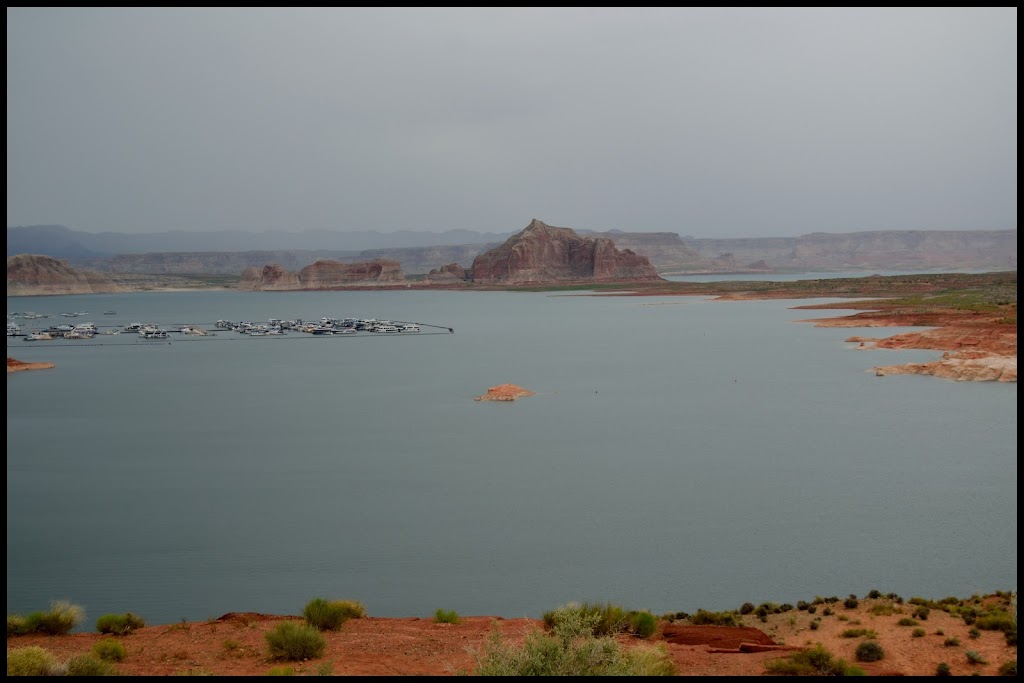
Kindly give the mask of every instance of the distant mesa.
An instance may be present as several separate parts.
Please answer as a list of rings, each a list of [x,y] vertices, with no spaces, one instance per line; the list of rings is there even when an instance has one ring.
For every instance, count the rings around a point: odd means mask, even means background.
[[[298,273],[288,271],[277,264],[268,264],[261,269],[253,267],[244,270],[238,288],[253,291],[325,290],[357,286],[373,286],[385,284],[405,284],[406,279],[398,261],[383,259],[354,263],[343,263],[332,260],[322,259],[301,269]]]
[[[7,296],[87,294],[121,292],[121,288],[105,275],[91,270],[75,270],[64,260],[42,255],[21,254],[7,257]]]
[[[488,388],[486,394],[475,397],[475,401],[513,401],[521,397],[535,395],[535,393],[513,384],[503,384]]]
[[[525,229],[509,238],[505,243],[477,256],[470,269],[470,278],[478,283],[525,284],[539,284],[581,282],[661,281],[662,279],[647,258],[628,249],[618,250],[611,239],[604,237],[582,237],[570,228],[552,227],[534,218]]]

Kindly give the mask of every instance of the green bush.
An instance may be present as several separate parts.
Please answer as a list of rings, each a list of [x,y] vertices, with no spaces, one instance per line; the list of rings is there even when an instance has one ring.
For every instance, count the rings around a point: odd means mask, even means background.
[[[1000,666],[998,671],[1000,676],[1011,676],[1015,677],[1017,674],[1017,664],[1016,660],[1012,660],[1004,663]]]
[[[935,676],[952,676],[952,672],[950,666],[944,662],[940,662],[937,666]]]
[[[115,666],[110,662],[101,660],[89,655],[78,655],[68,660],[64,665],[64,674],[68,676],[112,676],[117,675]]]
[[[871,662],[878,661],[884,658],[884,651],[881,645],[874,641],[864,641],[859,644],[855,651],[855,656],[858,661],[867,662]]]
[[[751,602],[746,602],[741,606],[739,611],[741,615],[746,615],[755,611],[755,607]]]
[[[339,600],[337,602],[341,610],[345,613],[348,618],[358,619],[367,617],[366,607],[361,602],[353,600]]]
[[[699,609],[690,618],[691,624],[696,625],[738,626],[739,622],[735,612],[711,612],[703,609]]]
[[[434,622],[438,623],[459,624],[461,620],[459,614],[454,610],[444,610],[439,608],[435,611]]]
[[[656,617],[648,611],[633,611],[628,614],[628,631],[634,635],[643,638],[648,638],[652,636],[657,632],[658,624]]]
[[[50,635],[63,635],[71,631],[84,617],[83,609],[66,601],[53,601],[49,611],[36,611],[24,616],[14,614],[8,615],[8,636],[17,635],[25,635],[33,633],[44,633]]]
[[[310,625],[289,621],[278,624],[276,628],[265,634],[271,659],[293,660],[312,659],[321,656],[326,646],[326,642],[323,636],[317,628]]]
[[[968,630],[968,636],[972,639],[976,639],[980,638],[980,629],[973,627]]]
[[[922,628],[915,628],[912,632],[912,637],[917,638],[924,637],[926,634],[926,630]]]
[[[544,625],[553,630],[558,624],[558,620],[572,615],[574,619],[578,616],[586,615],[595,618],[594,635],[599,636],[613,635],[624,631],[628,623],[626,611],[620,606],[609,603],[571,603],[543,615]]]
[[[49,611],[43,612],[39,630],[44,633],[51,635],[63,635],[68,633],[84,619],[84,608],[66,601],[53,601]]]
[[[474,653],[477,675],[488,676],[663,676],[676,674],[674,664],[662,646],[643,646],[624,648],[610,636],[596,636],[595,631],[601,627],[602,612],[584,609],[578,605],[570,604],[546,615],[545,623],[551,623],[552,633],[548,634],[538,629],[529,632],[521,646],[507,644],[495,626],[483,649]]]
[[[812,647],[796,653],[792,656],[765,660],[765,666],[766,672],[773,675],[796,676],[850,676],[863,675],[864,671],[857,667],[849,665],[845,660],[835,658],[822,644],[818,643]]]
[[[855,596],[852,595],[842,602],[847,609],[853,609],[858,608],[859,602]]]
[[[857,637],[873,638],[877,637],[877,633],[873,630],[862,628],[857,629],[846,629],[841,633],[841,637],[848,638],[859,638]]]
[[[958,647],[962,644],[959,639],[955,637],[949,637],[945,639],[943,645],[946,647]]]
[[[983,615],[978,617],[975,623],[976,628],[983,630],[998,631],[1016,631],[1016,620],[1015,616],[1003,611],[998,611]]]
[[[349,607],[341,601],[316,598],[306,604],[303,614],[307,624],[321,631],[337,631],[350,616]]]
[[[966,658],[969,664],[986,664],[987,662],[984,658],[979,652],[972,650],[968,650],[966,653]]]
[[[27,646],[8,650],[7,655],[7,676],[48,676],[53,675],[57,664],[56,660],[52,654],[40,646]]]
[[[126,649],[120,642],[113,638],[108,637],[100,640],[92,648],[94,653],[98,656],[100,660],[106,661],[119,662],[123,661],[127,655]]]
[[[920,623],[916,620],[908,617],[905,617],[900,619],[897,623],[897,625],[902,626],[916,626]]]
[[[140,617],[130,612],[122,614],[107,614],[102,616],[97,619],[96,626],[98,632],[119,635],[125,635],[133,631],[145,627],[145,621]]]

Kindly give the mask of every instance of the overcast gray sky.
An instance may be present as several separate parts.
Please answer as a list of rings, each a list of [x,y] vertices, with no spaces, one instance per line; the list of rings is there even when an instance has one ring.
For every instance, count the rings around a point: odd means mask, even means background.
[[[698,237],[788,236],[806,233],[893,229],[1015,229],[1017,225],[1017,8],[666,8],[382,8],[92,8],[7,8],[7,224],[61,224],[82,231],[150,232],[168,230],[520,230],[533,218],[576,229],[677,232]]]

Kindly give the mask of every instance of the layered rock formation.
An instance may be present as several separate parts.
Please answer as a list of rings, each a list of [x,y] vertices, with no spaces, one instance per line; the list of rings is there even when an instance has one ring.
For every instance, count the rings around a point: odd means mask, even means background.
[[[360,286],[400,284],[405,283],[405,277],[398,262],[383,259],[368,262],[350,263],[342,263],[330,260],[320,260],[303,268],[298,274],[290,272],[275,264],[266,265],[262,269],[250,268],[243,272],[239,285],[240,289],[255,291],[321,290]]]
[[[509,238],[505,243],[476,257],[470,270],[470,276],[475,282],[486,283],[519,284],[571,282],[590,282],[657,281],[661,279],[648,259],[628,249],[618,250],[610,239],[604,237],[583,238],[570,228],[552,227],[534,218],[525,229]]]
[[[21,254],[7,257],[7,296],[50,295],[109,293],[123,291],[120,287],[104,275],[93,271],[74,269],[64,260],[42,255]]]
[[[440,268],[430,270],[426,277],[426,281],[432,283],[449,283],[462,282],[468,279],[468,270],[457,263],[451,263]]]
[[[967,352],[945,352],[940,360],[923,363],[911,363],[900,365],[874,367],[876,376],[900,375],[912,374],[927,375],[957,381],[984,381],[1017,382],[1017,356],[1009,356],[978,354]]]
[[[535,392],[523,388],[517,385],[511,384],[503,384],[489,388],[485,394],[480,396],[475,397],[475,401],[490,401],[507,402],[514,401],[521,397],[535,395]]]

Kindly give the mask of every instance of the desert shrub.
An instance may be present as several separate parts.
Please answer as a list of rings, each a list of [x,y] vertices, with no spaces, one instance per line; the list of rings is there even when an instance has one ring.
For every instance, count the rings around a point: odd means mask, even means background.
[[[1015,677],[1017,674],[1017,664],[1016,660],[1012,660],[1004,663],[1000,666],[998,672],[1000,676],[1011,676]]]
[[[952,672],[950,666],[944,662],[937,663],[935,675],[938,676],[952,676]]]
[[[927,620],[930,612],[930,608],[923,605],[919,605],[915,607],[912,613],[913,617],[920,620]]]
[[[754,604],[749,602],[745,602],[741,606],[739,611],[741,615],[746,615],[754,612],[755,608]]]
[[[339,600],[337,602],[340,608],[347,616],[349,618],[357,619],[366,618],[367,614],[365,606],[360,601],[350,600]]]
[[[810,622],[809,626],[810,630],[818,630],[820,626],[820,622],[817,620],[815,620]]]
[[[830,616],[834,613],[832,609],[829,607],[825,607],[823,611],[823,615],[826,616]]]
[[[125,635],[133,631],[144,627],[145,623],[144,619],[130,612],[122,614],[107,614],[102,616],[97,619],[96,626],[98,632],[119,635]]]
[[[652,636],[656,633],[658,624],[655,616],[648,611],[632,611],[627,616],[628,625],[627,630],[634,635],[643,638],[648,638]]]
[[[266,675],[269,676],[294,676],[296,671],[291,667],[276,667],[269,670]]]
[[[290,621],[280,623],[271,631],[265,634],[271,658],[276,659],[293,660],[312,659],[321,656],[326,646],[326,642],[323,636],[317,628],[308,624],[300,624]]]
[[[303,615],[308,625],[322,631],[331,631],[338,630],[349,617],[349,610],[341,601],[316,598],[307,603],[304,608]]]
[[[902,626],[916,626],[920,623],[916,620],[908,617],[905,617],[900,619],[897,623],[897,625]]]
[[[810,614],[815,614],[817,611],[817,606],[813,604],[812,604],[807,607],[807,612]]]
[[[84,614],[83,608],[66,601],[53,601],[49,611],[43,612],[39,628],[41,632],[51,635],[63,635],[69,632],[83,620]]]
[[[973,627],[968,631],[968,636],[972,639],[976,639],[980,638],[980,632],[977,628]]]
[[[738,626],[739,622],[734,612],[712,612],[702,609],[698,609],[698,611],[692,615],[690,621],[694,625]]]
[[[856,638],[860,637],[871,638],[877,638],[877,633],[871,629],[860,628],[858,629],[846,629],[840,635],[845,638]]]
[[[878,616],[887,616],[899,613],[902,611],[894,605],[890,603],[879,603],[871,606],[869,610],[870,614]]]
[[[966,654],[966,658],[969,664],[983,664],[987,663],[983,656],[978,652],[973,650],[969,650],[964,654]]]
[[[8,650],[7,655],[7,676],[48,676],[53,675],[57,663],[55,657],[49,652],[40,646],[28,646]]]
[[[844,600],[843,605],[848,609],[854,609],[858,607],[859,603],[856,597],[851,595],[851,596]]]
[[[810,605],[809,603],[803,600],[798,600],[796,607],[797,607],[798,611],[806,611]]]
[[[1011,647],[1017,647],[1017,630],[1004,632],[1006,644]]]
[[[521,646],[507,644],[496,627],[492,631],[483,649],[474,653],[477,675],[490,676],[651,676],[674,675],[675,666],[663,647],[657,646],[624,648],[610,636],[598,636],[594,633],[600,628],[601,612],[587,611],[574,603],[550,613],[551,634],[536,629],[528,634]]]
[[[66,601],[53,601],[49,611],[35,611],[25,616],[17,615],[8,615],[8,636],[17,635],[25,635],[33,633],[44,633],[50,635],[63,635],[71,631],[84,617],[83,609]]]
[[[7,617],[7,638],[14,636],[27,634],[25,623],[26,619],[24,616],[16,614],[9,614]]]
[[[844,676],[863,675],[863,671],[857,667],[851,666],[844,660],[835,658],[824,646],[819,643],[812,647],[796,653],[789,657],[770,659],[765,661],[765,668],[767,673],[775,675],[798,676]]]
[[[858,661],[867,662],[879,661],[884,658],[885,654],[881,645],[874,641],[868,641],[860,642],[855,651],[855,656]]]
[[[995,631],[1016,631],[1016,620],[1015,616],[1003,611],[996,611],[978,617],[974,625],[977,629]]]
[[[115,666],[109,661],[105,661],[89,655],[78,655],[68,660],[63,666],[63,673],[67,676],[109,676],[118,675]]]
[[[127,654],[125,647],[120,642],[113,638],[109,638],[100,639],[93,647],[93,652],[102,660],[119,662],[124,660]]]
[[[880,591],[876,589],[871,589],[867,595],[868,599],[879,599],[882,595]]]
[[[554,629],[559,619],[564,619],[572,615],[573,619],[578,615],[588,615],[595,618],[594,635],[599,636],[607,636],[622,632],[628,624],[626,612],[621,606],[605,603],[571,603],[544,614],[543,621],[548,628]]]
[[[444,610],[439,608],[435,611],[434,622],[438,623],[459,624],[461,620],[459,614],[454,610]]]
[[[946,647],[958,647],[962,644],[959,639],[955,637],[946,638],[943,644]]]
[[[925,637],[926,633],[925,629],[921,628],[916,628],[911,633],[912,637],[916,638]]]

